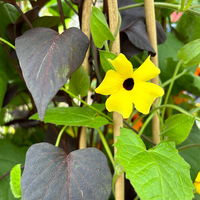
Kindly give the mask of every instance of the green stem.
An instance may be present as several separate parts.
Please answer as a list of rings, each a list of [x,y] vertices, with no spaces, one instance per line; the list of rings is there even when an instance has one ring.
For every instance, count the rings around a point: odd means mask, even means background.
[[[140,137],[142,135],[146,127],[153,117],[155,113],[154,110],[152,112],[148,117],[143,124],[143,125],[140,130],[138,134]]]
[[[67,126],[64,126],[59,133],[57,138],[55,146],[58,147],[59,146],[62,135],[64,132]]]
[[[17,48],[15,46],[6,40],[0,37],[0,41],[1,41],[9,46],[14,49]]]
[[[191,9],[196,8],[200,8],[200,5],[194,5],[190,6]]]
[[[97,129],[99,135],[104,147],[111,162],[114,168],[114,159],[112,153],[106,140],[104,136],[104,135],[100,129]]]
[[[158,2],[154,2],[154,6],[159,8],[163,8],[175,10],[180,11],[180,5],[177,5],[169,3]],[[120,11],[133,8],[138,7],[144,6],[144,3],[138,3],[134,4],[126,6],[120,7],[119,10]],[[195,11],[191,9],[189,9],[184,12],[190,12],[188,13],[194,14],[200,16],[200,12]]]
[[[188,70],[184,69],[186,70],[184,70],[176,76],[175,75],[174,80],[176,80],[185,74]],[[171,77],[170,79],[163,83],[162,86],[162,87],[166,87],[167,85],[171,83],[172,79]]]
[[[173,4],[169,3],[155,2],[154,1],[154,5],[155,7],[166,8],[175,10],[179,10],[180,8],[180,6],[178,5]],[[144,3],[137,3],[135,4],[134,4],[126,6],[120,7],[119,10],[120,11],[133,8],[137,7],[141,7],[144,6]]]
[[[184,10],[185,6],[185,0],[181,0],[181,6],[180,10]]]
[[[187,149],[196,147],[200,147],[200,144],[189,144],[191,145],[186,145],[178,148],[178,151],[182,151]]]
[[[151,120],[157,110],[164,108],[171,108],[180,112],[181,113],[194,117],[195,117],[196,120],[200,121],[200,119],[199,118],[192,115],[188,112],[180,107],[172,104],[164,104],[166,105],[162,105],[157,107],[153,110],[151,112],[147,119],[145,121],[143,125],[138,134],[140,136],[142,135],[146,127]]]
[[[82,103],[98,113],[99,114],[107,119],[112,122],[112,119],[108,116],[94,107],[90,105],[86,102],[80,98],[78,97],[74,94],[65,88],[63,87],[64,88],[60,89],[64,91],[72,97],[75,98]]]
[[[176,66],[175,70],[174,71],[173,75],[171,79],[171,83],[170,84],[165,98],[164,105],[167,104],[168,101],[173,87],[175,80],[176,75],[177,75],[182,63],[182,60],[180,60]],[[162,114],[162,118],[164,122],[165,109],[166,110],[165,108],[164,108]]]
[[[106,40],[104,43],[105,50],[108,52],[110,52],[109,45],[108,47],[108,42]]]

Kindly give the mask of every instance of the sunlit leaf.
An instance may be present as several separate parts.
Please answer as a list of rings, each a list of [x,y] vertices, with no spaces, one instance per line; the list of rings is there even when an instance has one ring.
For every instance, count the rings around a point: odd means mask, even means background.
[[[94,43],[98,48],[102,48],[105,41],[110,40],[114,41],[114,37],[110,31],[107,23],[105,17],[99,8],[93,7],[92,10],[90,25],[91,32]]]
[[[126,173],[126,177],[131,181],[131,183],[139,196],[141,200],[147,200],[160,199],[167,200],[171,199],[182,200],[187,200],[192,199],[193,195],[193,185],[190,176],[189,166],[178,153],[173,142],[163,142],[151,149],[147,150],[143,142],[140,137],[129,129],[121,129],[121,135],[118,137],[116,145],[117,149],[116,159],[123,168]]]
[[[65,108],[59,107],[60,108],[55,108],[47,109],[46,113],[44,117],[44,122],[48,123],[52,123],[58,125],[77,126],[83,126],[93,128],[98,128],[104,125],[109,124],[109,121],[103,117],[97,115],[97,113],[91,109],[86,107],[69,107]],[[31,119],[39,119],[37,114],[31,117]]]
[[[10,173],[10,186],[13,194],[15,198],[20,198],[21,196],[21,164],[16,164],[18,165],[15,165],[12,169]]]

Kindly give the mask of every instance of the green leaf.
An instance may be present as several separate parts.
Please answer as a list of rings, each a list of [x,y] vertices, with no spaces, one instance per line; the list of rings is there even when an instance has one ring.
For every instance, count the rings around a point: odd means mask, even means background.
[[[114,69],[112,65],[108,60],[108,59],[112,59],[116,58],[116,55],[110,52],[102,50],[99,50],[100,56],[100,62],[102,67],[105,72],[106,72],[111,69]]]
[[[153,200],[157,199],[168,200],[187,200],[192,199],[193,195],[193,185],[190,176],[189,166],[178,153],[173,142],[163,142],[151,149],[147,150],[143,142],[140,137],[129,129],[122,129],[121,134],[118,138],[115,146],[117,147],[116,159],[122,166],[126,172],[126,176],[130,181],[141,200]]]
[[[12,5],[7,3],[3,3],[1,4],[0,5],[0,17],[1,21],[0,26],[0,33],[1,37],[5,38],[6,34],[6,29],[8,25],[8,24],[12,23],[16,23],[15,22],[17,19],[19,15],[19,13],[16,8]]]
[[[175,34],[174,34],[170,32],[171,33],[167,33],[167,40],[162,44],[158,46],[159,60],[159,66],[161,66],[162,67],[165,63],[167,58],[173,58],[173,60],[178,60],[177,56],[177,52],[183,45],[183,43],[176,38]],[[167,48],[167,52],[166,50]]]
[[[48,12],[52,14],[54,16],[60,16],[59,13],[59,7],[58,9],[57,1],[55,0],[51,0],[50,2],[49,0],[45,6],[48,10]],[[66,4],[64,0],[62,0],[62,3],[63,13],[65,17],[66,18],[70,18],[74,15],[74,11]],[[70,4],[75,8],[73,9],[77,10],[77,6],[73,4]],[[68,2],[70,1],[68,0],[67,0]]]
[[[10,173],[10,186],[13,194],[15,198],[20,198],[21,196],[21,164],[16,164],[18,165],[15,165],[12,169]]]
[[[18,164],[19,163],[24,164],[25,157],[25,153],[27,148],[21,147],[19,147],[13,144],[8,140],[2,140],[1,138],[0,143],[0,176],[1,176],[10,171],[14,165]],[[9,185],[10,179],[9,181],[9,176],[6,176],[6,177],[0,180],[0,200],[15,200],[14,196],[13,196]]]
[[[1,113],[1,109],[5,93],[6,93],[7,85],[7,79],[5,75],[5,74],[0,71],[0,111]]]
[[[170,65],[172,64],[170,63],[178,60],[177,56],[177,52],[183,45],[183,43],[177,39],[175,35],[172,33],[167,33],[167,40],[162,44],[158,46],[159,62],[159,66],[161,70],[161,72],[160,76],[162,81],[165,81],[172,77],[169,75],[172,75],[174,71],[174,66]],[[167,52],[166,50],[167,48]]]
[[[69,84],[69,91],[76,95],[81,95],[83,97],[87,95],[88,93],[88,92],[90,85],[90,78],[86,71],[85,71],[83,67],[80,67],[79,69],[72,74]]]
[[[183,15],[178,22],[176,29],[178,35],[181,40],[185,43],[187,43],[196,39],[200,38],[200,16],[192,15],[188,13],[184,13]]]
[[[187,73],[177,80],[177,83],[182,90],[185,90],[197,96],[200,96],[200,77],[195,75],[194,74],[194,73],[190,71],[190,72]]]
[[[193,180],[196,178],[197,174],[200,170],[200,161],[199,157],[200,153],[200,146],[196,146],[196,147],[184,149],[185,150],[180,151],[180,155],[191,165],[191,176]],[[196,125],[194,126],[193,126],[192,130],[189,136],[179,147],[182,147],[188,145],[196,144],[200,144],[200,130]]]
[[[93,7],[92,9],[90,25],[91,32],[94,43],[98,48],[102,48],[104,43],[106,40],[110,40],[113,41],[115,39],[110,30],[107,23],[104,15],[99,8]]]
[[[194,200],[200,200],[200,194],[195,194]]]
[[[200,39],[196,39],[198,40],[195,40],[183,46],[178,52],[178,57],[181,61],[182,59],[184,64],[186,66],[191,66],[196,65],[200,63]]]
[[[37,17],[32,23],[33,27],[49,27],[47,28],[57,27],[60,23],[60,17],[58,16],[43,16],[41,17]],[[29,27],[26,23],[23,28],[23,32],[24,31],[29,29]]]
[[[104,125],[109,124],[109,121],[103,117],[97,115],[97,113],[91,109],[87,107],[71,107],[63,108],[59,107],[57,108],[47,109],[47,111],[44,117],[44,122],[48,123],[52,123],[58,125],[77,126],[83,126],[93,128],[99,128]],[[31,119],[37,119],[38,121],[38,114],[36,114],[32,116]]]
[[[170,141],[174,141],[177,144],[179,144],[183,142],[188,136],[191,130],[194,123],[195,118],[191,116],[184,114],[175,114],[168,118],[165,122],[164,127],[161,133],[164,136],[166,136],[166,139]]]

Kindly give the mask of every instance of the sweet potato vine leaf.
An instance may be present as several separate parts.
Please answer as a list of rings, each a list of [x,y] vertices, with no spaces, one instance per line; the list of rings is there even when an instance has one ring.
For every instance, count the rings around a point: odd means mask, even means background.
[[[116,144],[117,150],[116,159],[123,168],[126,173],[126,177],[131,181],[131,183],[138,194],[141,200],[151,200],[155,199],[166,200],[172,199],[181,200],[185,200],[192,199],[193,195],[193,185],[190,176],[190,170],[189,164],[185,162],[181,156],[178,153],[173,142],[163,142],[151,149],[147,150],[143,142],[139,136],[130,130],[126,129],[121,129],[121,136],[119,136]]]
[[[46,200],[52,199],[59,200],[73,200],[77,199],[98,200],[107,200],[111,192],[111,173],[109,168],[107,162],[106,158],[102,152],[94,148],[88,148],[74,151],[67,155],[63,150],[52,145],[47,143],[40,143],[32,145],[27,153],[24,171],[22,177],[22,199],[31,200],[41,199]]]
[[[121,51],[128,57],[130,57],[143,51],[148,51],[152,56],[155,55],[155,51],[152,47],[149,40],[146,28],[144,7],[135,7],[137,8],[133,8],[125,10],[120,11],[122,21],[120,29],[121,47]],[[163,43],[166,39],[166,36],[164,31],[160,23],[156,22],[157,37],[158,43],[159,44]],[[133,4],[137,1],[129,0],[118,0],[118,3],[119,7],[127,6]]]
[[[16,51],[19,61],[22,72],[27,86],[32,95],[38,111],[40,118],[43,118],[46,108],[50,100],[53,98],[60,88],[66,82],[68,77],[80,66],[85,56],[89,43],[88,39],[79,29],[75,28],[71,28],[65,31],[61,34],[59,34],[53,30],[48,28],[35,28],[26,32],[21,36],[16,39],[15,43],[16,47]]]

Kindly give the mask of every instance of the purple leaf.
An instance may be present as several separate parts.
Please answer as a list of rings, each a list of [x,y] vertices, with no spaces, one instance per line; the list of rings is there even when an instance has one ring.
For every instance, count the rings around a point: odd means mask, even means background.
[[[27,152],[25,166],[22,178],[22,187],[23,199],[30,200],[42,199],[43,200],[108,200],[111,192],[111,184],[112,180],[110,170],[108,167],[106,158],[102,152],[94,148],[88,148],[74,151],[67,155],[63,150],[52,145],[47,143],[40,143],[32,146]]]
[[[120,31],[121,45],[121,51],[128,57],[130,57],[143,51],[148,51],[153,57],[155,54],[155,52],[150,43],[147,32],[146,27],[144,8],[140,7],[135,7],[137,8],[133,8],[125,10],[120,11],[121,16],[122,18],[122,22]],[[159,44],[164,42],[166,39],[166,35],[159,22],[156,22],[157,34],[157,39]],[[119,7],[127,6],[128,5],[136,3],[132,0],[118,0]]]
[[[43,118],[46,108],[48,104],[58,91],[65,83],[67,79],[82,63],[89,44],[89,40],[79,29],[75,28],[71,28],[65,31],[60,35],[55,31],[51,29],[47,28],[35,28],[26,32],[21,36],[16,39],[16,50],[22,72],[27,86],[32,95],[38,111],[40,118]]]

